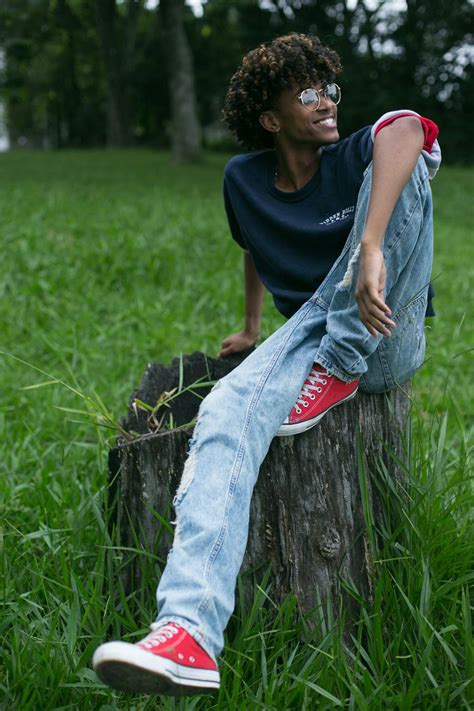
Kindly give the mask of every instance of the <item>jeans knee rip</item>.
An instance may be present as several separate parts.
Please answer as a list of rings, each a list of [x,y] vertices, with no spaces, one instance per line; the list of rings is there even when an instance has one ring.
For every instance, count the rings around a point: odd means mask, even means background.
[[[173,500],[173,506],[177,514],[176,520],[170,523],[175,526],[175,530],[173,543],[173,547],[176,546],[179,540],[179,515],[177,510],[194,478],[194,474],[196,454],[196,450],[194,447],[190,452],[184,466],[181,480]]]
[[[360,254],[361,246],[359,242],[352,256],[349,261],[347,268],[342,281],[337,284],[337,288],[342,289],[347,289],[351,288],[353,279],[354,266],[358,259]]]
[[[173,546],[177,543],[179,535],[179,518],[177,510],[188,490],[193,480],[196,460],[196,451],[198,446],[197,441],[197,433],[200,420],[200,412],[198,416],[191,439],[189,440],[188,455],[184,465],[180,482],[172,502],[174,508],[177,514],[176,520],[171,522],[171,524],[176,526],[175,531]]]
[[[196,450],[194,447],[190,452],[184,466],[180,483],[173,501],[173,506],[176,508],[181,502],[189,487],[193,480],[194,474],[196,455]]]

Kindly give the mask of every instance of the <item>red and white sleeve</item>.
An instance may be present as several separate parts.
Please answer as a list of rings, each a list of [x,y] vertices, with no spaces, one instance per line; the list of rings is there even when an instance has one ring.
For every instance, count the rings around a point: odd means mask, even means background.
[[[424,144],[422,150],[422,154],[425,160],[431,180],[437,171],[441,162],[441,150],[437,138],[439,133],[439,129],[435,122],[428,118],[422,116],[412,110],[402,109],[383,114],[373,125],[371,131],[372,140],[374,140],[379,131],[399,118],[406,116],[416,116],[420,120],[424,133]]]

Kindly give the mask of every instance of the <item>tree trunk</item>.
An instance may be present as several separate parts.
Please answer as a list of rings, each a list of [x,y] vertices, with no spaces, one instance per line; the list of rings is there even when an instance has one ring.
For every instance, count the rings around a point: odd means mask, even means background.
[[[188,162],[198,160],[201,154],[201,130],[197,114],[193,62],[191,51],[184,27],[183,20],[184,0],[161,0],[159,8],[162,28],[163,48],[165,59],[171,106],[172,127],[171,132],[173,157],[179,162]]]
[[[140,0],[129,0],[127,7],[127,18],[122,42],[118,26],[119,19],[117,15],[116,0],[96,0],[96,15],[98,32],[101,48],[101,53],[105,71],[107,90],[107,145],[112,146],[128,146],[132,141],[129,88],[128,76],[132,59],[134,41],[138,16],[141,6]]]
[[[383,504],[377,490],[380,462],[384,462],[394,486],[403,485],[403,475],[394,462],[403,460],[403,436],[409,412],[409,396],[401,389],[382,395],[362,394],[329,412],[318,426],[298,436],[274,439],[261,469],[252,500],[248,543],[242,569],[247,600],[255,593],[255,575],[260,579],[268,564],[271,569],[271,596],[278,604],[290,593],[296,594],[302,612],[308,611],[320,602],[331,603],[333,619],[337,619],[342,609],[346,618],[346,634],[359,612],[359,596],[371,604],[373,600],[373,556],[377,548],[372,520],[377,525],[383,518]],[[123,581],[127,591],[136,590],[140,584],[142,559],[155,554],[162,567],[172,542],[171,502],[179,483],[185,459],[190,428],[146,432],[147,419],[136,406],[136,399],[155,405],[160,393],[171,390],[179,381],[191,383],[201,376],[221,377],[238,363],[207,359],[201,354],[194,354],[181,361],[175,359],[171,368],[150,365],[138,391],[132,395],[128,418],[123,424],[125,429],[141,433],[130,442],[122,438],[109,455],[110,487],[114,525],[119,547],[146,550],[145,556],[136,555],[123,567]],[[188,391],[175,399],[165,413],[168,420],[173,409],[176,424],[187,422],[196,413],[200,400]],[[151,421],[156,424],[159,416],[156,412]],[[354,596],[345,588],[357,588]]]

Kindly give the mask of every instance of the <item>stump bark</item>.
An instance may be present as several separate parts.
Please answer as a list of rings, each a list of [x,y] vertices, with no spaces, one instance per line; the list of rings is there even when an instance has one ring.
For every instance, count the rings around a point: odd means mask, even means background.
[[[358,393],[357,397],[330,411],[316,427],[298,436],[274,439],[261,469],[252,500],[248,543],[241,571],[247,596],[251,598],[255,591],[255,577],[271,566],[271,598],[278,603],[291,593],[296,595],[301,611],[308,612],[320,602],[331,602],[334,619],[343,608],[348,623],[358,615],[361,598],[372,604],[373,575],[373,532],[367,522],[379,523],[383,515],[383,498],[378,494],[377,479],[380,462],[384,462],[391,476],[403,487],[403,472],[394,462],[404,459],[403,440],[409,412],[409,395],[406,387],[381,395]],[[132,395],[124,429],[136,435],[130,442],[121,437],[109,456],[110,490],[115,531],[120,547],[145,550],[155,555],[157,580],[172,543],[172,528],[169,524],[175,518],[171,503],[180,480],[192,428],[163,429],[172,416],[175,425],[185,425],[197,414],[201,398],[187,390],[153,414],[136,406],[137,399],[154,407],[164,391],[195,382],[202,377],[214,380],[225,375],[243,358],[217,360],[196,353],[174,361],[169,369],[153,363],[148,366],[139,390]],[[123,581],[126,591],[137,590],[141,580],[140,556],[134,556],[123,568]],[[162,426],[158,431],[149,431],[158,423]],[[202,397],[206,389],[197,391]]]

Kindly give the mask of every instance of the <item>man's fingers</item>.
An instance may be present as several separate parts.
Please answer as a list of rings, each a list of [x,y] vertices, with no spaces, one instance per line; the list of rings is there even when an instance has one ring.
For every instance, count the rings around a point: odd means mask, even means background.
[[[369,314],[373,317],[383,321],[389,321],[388,317],[385,312],[380,307],[375,304],[368,298],[364,303],[366,309]]]
[[[225,357],[229,355],[233,352],[233,350],[231,346],[228,346],[228,347],[221,349],[220,353],[219,351],[218,357],[221,358]]]
[[[375,337],[377,335],[377,331],[376,330],[368,321],[364,320],[364,324],[371,335]]]
[[[390,332],[379,322],[366,317],[360,318],[369,332],[372,336],[377,336],[380,332],[382,335],[391,336]]]
[[[368,292],[363,292],[359,294],[358,301],[361,318],[364,322],[370,320],[372,324],[377,324],[377,330],[381,330],[378,326],[379,322],[391,328],[396,328],[395,322],[389,318],[388,313],[391,313],[389,308],[384,301],[379,298],[374,299]],[[387,331],[380,331],[384,333]]]
[[[392,335],[390,331],[384,324],[379,321],[375,319],[371,319],[373,320],[370,320],[371,327],[376,330],[376,332],[389,337]]]
[[[380,296],[378,291],[374,288],[370,288],[367,292],[368,300],[383,312],[386,313],[391,313],[391,311],[381,296]]]
[[[390,337],[392,335],[389,329],[381,320],[369,313],[368,312],[365,316],[364,322],[370,326],[369,330],[374,336],[378,333],[385,335]],[[373,333],[372,330],[376,330],[376,333]]]
[[[373,306],[377,308],[383,313],[387,312],[388,308],[384,302],[377,294],[376,290],[362,290],[355,296],[360,306],[361,302],[367,310],[372,310]]]
[[[382,311],[386,313],[391,313],[391,311],[383,299],[379,294],[383,293],[383,289],[380,293],[374,286],[367,286],[366,288],[362,288],[356,293],[356,297],[358,300],[362,300],[366,303],[372,303],[376,306]]]
[[[360,304],[359,309],[360,317],[366,327],[373,336],[377,335],[377,332],[387,336],[392,336],[391,332],[388,327],[389,326],[396,328],[395,323],[388,319],[379,309],[375,309],[373,305],[369,301],[369,304]]]
[[[381,309],[371,304],[368,308],[368,312],[372,319],[375,319],[383,324],[392,328],[396,328],[395,322],[390,319]]]

